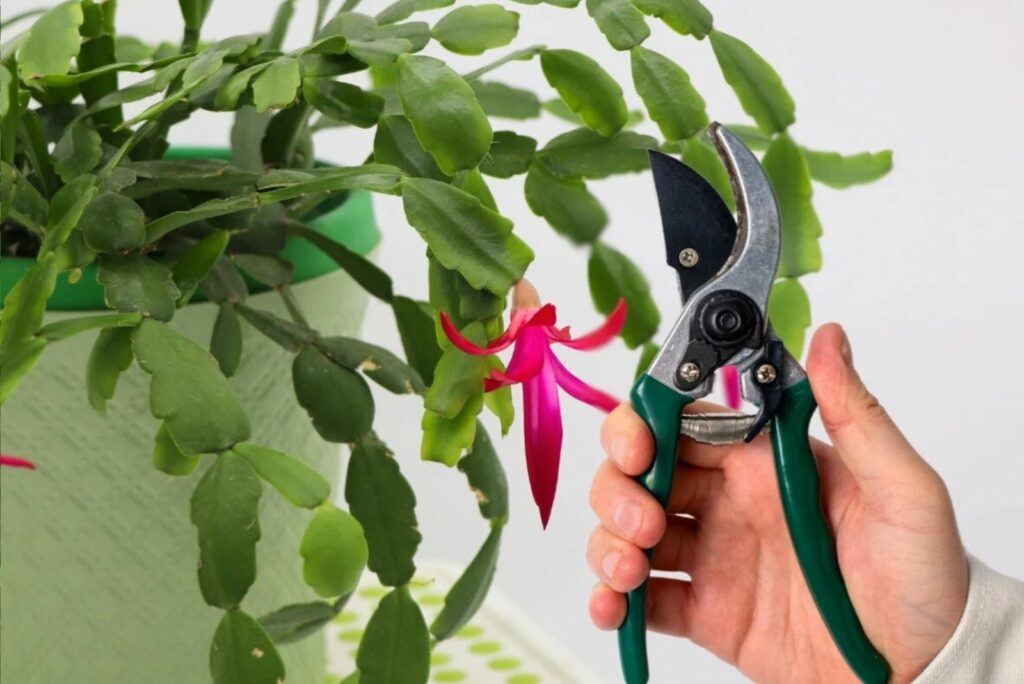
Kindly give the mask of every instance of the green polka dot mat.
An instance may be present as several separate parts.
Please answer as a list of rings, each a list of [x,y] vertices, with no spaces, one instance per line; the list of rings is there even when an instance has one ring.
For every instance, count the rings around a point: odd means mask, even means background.
[[[472,621],[453,637],[437,644],[432,652],[430,682],[440,684],[453,683],[476,684],[593,684],[604,681],[577,660],[517,608],[502,598],[493,588]],[[366,572],[356,594],[326,630],[329,665],[325,684],[338,684],[355,670],[355,654],[365,626],[381,598],[388,590],[376,583],[376,575]],[[429,625],[443,606],[444,596],[459,575],[458,567],[443,565],[424,566],[409,586]]]

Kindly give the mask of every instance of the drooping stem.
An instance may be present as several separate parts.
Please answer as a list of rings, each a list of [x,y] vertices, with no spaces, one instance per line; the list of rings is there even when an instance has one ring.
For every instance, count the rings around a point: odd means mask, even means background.
[[[475,70],[467,73],[462,77],[466,80],[473,80],[511,61],[531,59],[538,54],[544,49],[544,45],[535,45],[529,47],[514,51],[498,59]]]

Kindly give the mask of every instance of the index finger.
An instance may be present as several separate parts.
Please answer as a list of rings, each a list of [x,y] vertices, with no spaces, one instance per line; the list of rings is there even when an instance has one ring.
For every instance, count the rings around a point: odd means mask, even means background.
[[[628,403],[623,403],[611,412],[601,427],[601,444],[609,458],[622,473],[632,476],[640,475],[651,465],[654,449],[654,441],[648,426]],[[681,461],[698,467],[717,469],[735,447],[731,445],[717,446],[698,443],[686,438],[680,440],[676,457]],[[710,402],[698,401],[686,406],[685,413],[708,413],[725,412],[724,408]]]

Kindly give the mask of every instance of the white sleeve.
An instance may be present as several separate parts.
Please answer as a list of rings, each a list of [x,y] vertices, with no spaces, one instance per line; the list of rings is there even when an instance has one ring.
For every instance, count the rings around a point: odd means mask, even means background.
[[[967,602],[963,616],[951,639],[913,684],[975,684],[979,683],[1008,684],[1024,682],[1024,583],[1000,574],[988,567],[972,556],[969,560],[969,586]]]

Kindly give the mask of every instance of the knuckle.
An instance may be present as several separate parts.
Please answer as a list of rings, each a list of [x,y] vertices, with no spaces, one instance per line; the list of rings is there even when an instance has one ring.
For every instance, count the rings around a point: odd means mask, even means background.
[[[599,467],[593,478],[589,493],[589,505],[594,512],[600,514],[599,505],[607,487],[607,478],[608,462],[606,459]]]
[[[890,422],[889,415],[874,394],[862,387],[856,400],[856,409],[855,413],[858,417],[860,421],[871,424],[886,423]]]
[[[866,426],[884,425],[892,422],[890,417],[875,395],[870,392],[862,383],[851,394],[836,410],[823,410],[821,416],[824,427],[831,433],[840,432],[854,425]]]
[[[639,546],[643,548],[652,548],[660,542],[665,534],[667,526],[666,516],[663,509],[656,502],[652,502],[652,505],[645,511],[643,523],[634,541]]]

